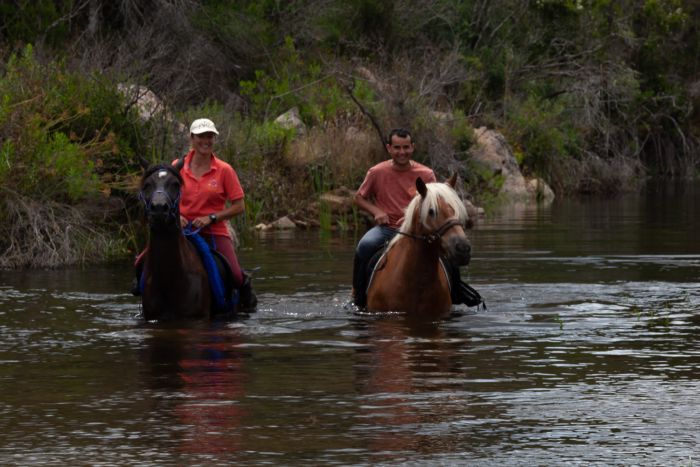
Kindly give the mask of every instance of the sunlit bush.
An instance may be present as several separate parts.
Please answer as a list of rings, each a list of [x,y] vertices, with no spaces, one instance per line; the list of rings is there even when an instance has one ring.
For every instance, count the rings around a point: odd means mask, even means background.
[[[11,57],[0,79],[0,94],[4,97],[0,106],[0,136],[3,140],[0,180],[4,187],[25,195],[75,202],[107,189],[101,182],[101,175],[125,171],[135,144],[138,130],[125,110],[121,97],[113,86],[99,77],[80,75],[67,71],[61,62],[41,64],[34,58],[32,46],[27,46],[22,53]]]

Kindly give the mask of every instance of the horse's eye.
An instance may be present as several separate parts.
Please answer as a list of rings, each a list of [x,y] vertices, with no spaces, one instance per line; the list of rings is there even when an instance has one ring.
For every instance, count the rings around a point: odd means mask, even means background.
[[[436,214],[435,210],[431,208],[430,210],[429,208],[428,215],[431,217],[435,217],[436,215]]]

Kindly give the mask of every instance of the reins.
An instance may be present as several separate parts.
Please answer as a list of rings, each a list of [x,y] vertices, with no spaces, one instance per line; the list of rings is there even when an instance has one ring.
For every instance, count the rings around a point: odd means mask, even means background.
[[[453,218],[448,220],[441,226],[432,233],[425,235],[418,235],[407,232],[403,232],[399,231],[397,233],[408,237],[416,239],[425,241],[426,243],[431,244],[439,240],[442,236],[442,235],[453,227],[463,224],[457,219]]]

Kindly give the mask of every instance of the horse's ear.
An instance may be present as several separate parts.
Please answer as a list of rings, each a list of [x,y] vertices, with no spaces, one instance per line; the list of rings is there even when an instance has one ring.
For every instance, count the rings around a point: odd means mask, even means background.
[[[139,163],[144,170],[147,170],[150,166],[151,165],[149,161],[139,154],[138,159],[139,159]]]
[[[416,180],[416,187],[418,192],[420,193],[421,197],[425,197],[427,193],[427,188],[425,183],[419,176]]]
[[[453,188],[454,189],[456,185],[457,179],[457,173],[455,172],[444,182]]]
[[[183,167],[185,162],[184,157],[180,157],[174,165],[175,170],[179,173],[182,168]]]

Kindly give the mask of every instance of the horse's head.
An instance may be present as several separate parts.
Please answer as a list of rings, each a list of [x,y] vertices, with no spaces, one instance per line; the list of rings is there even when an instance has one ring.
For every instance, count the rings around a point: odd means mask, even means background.
[[[179,172],[184,164],[183,158],[174,165],[163,164],[146,167],[143,163],[145,170],[141,183],[140,198],[144,204],[145,213],[151,229],[180,229],[179,202],[183,181]]]
[[[454,189],[456,178],[456,173],[444,183],[433,183],[425,184],[421,178],[417,178],[416,182],[417,194],[407,208],[404,221],[400,228],[399,232],[407,236],[415,238],[437,247],[440,251],[440,255],[446,257],[456,265],[465,265],[469,263],[471,256],[471,245],[464,230],[468,217],[465,206]]]

